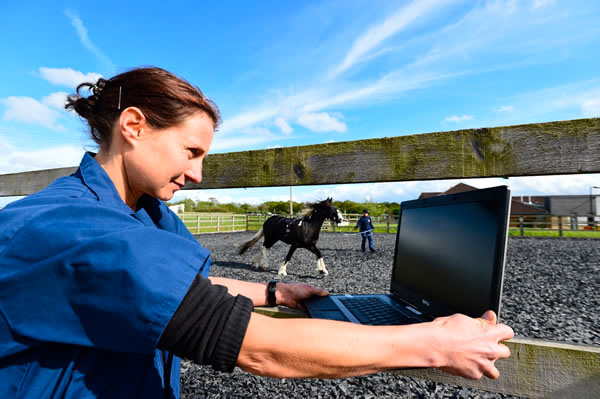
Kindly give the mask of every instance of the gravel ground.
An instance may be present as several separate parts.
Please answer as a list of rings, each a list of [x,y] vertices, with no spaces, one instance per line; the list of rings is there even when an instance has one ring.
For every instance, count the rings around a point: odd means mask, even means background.
[[[503,322],[509,324],[518,336],[600,346],[600,240],[536,238],[509,238],[501,312]],[[327,398],[331,397],[368,398],[513,398],[506,395],[413,379],[388,373],[336,380],[314,379],[277,379],[255,376],[236,369],[232,374],[216,372],[211,368],[182,362],[181,398]],[[317,274],[315,255],[304,249],[297,250],[287,268],[288,275],[283,282],[307,282],[325,289],[332,293],[388,292],[395,236],[391,234],[375,234],[374,239],[377,252],[364,254],[360,250],[360,236],[322,232],[319,243],[329,274],[326,278]],[[234,246],[251,238],[252,233],[201,235],[198,242],[212,251],[213,267],[210,274],[252,281],[266,281],[277,277],[277,270],[289,247],[278,242],[269,252],[271,267],[267,272],[251,268],[251,260],[261,243],[244,255],[238,255]]]

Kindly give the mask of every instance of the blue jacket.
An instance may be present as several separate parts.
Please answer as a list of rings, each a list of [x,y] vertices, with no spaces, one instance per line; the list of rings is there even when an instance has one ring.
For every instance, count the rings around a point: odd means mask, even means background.
[[[78,170],[72,175],[58,179],[45,189],[9,205],[0,211],[0,397],[53,398],[120,397],[175,398],[179,396],[179,358],[155,348],[160,336],[198,272],[207,278],[210,266],[209,251],[201,247],[178,218],[163,202],[148,196],[139,199],[137,212],[133,212],[121,199],[110,178],[89,153],[84,157]]]
[[[357,222],[355,228],[359,228],[360,233],[361,232],[371,230],[375,229],[374,228],[372,224],[371,219],[369,216],[362,216]]]

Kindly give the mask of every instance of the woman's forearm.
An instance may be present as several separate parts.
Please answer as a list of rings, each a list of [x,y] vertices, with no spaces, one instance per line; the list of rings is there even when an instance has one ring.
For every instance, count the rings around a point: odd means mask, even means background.
[[[209,277],[210,281],[214,284],[222,285],[228,288],[228,292],[233,295],[242,295],[251,299],[254,306],[267,306],[267,284],[243,281],[219,277]],[[327,295],[327,292],[323,290],[304,283],[296,284],[289,284],[278,282],[275,296],[277,304],[294,308],[302,307],[301,303],[302,299],[317,295],[318,296]]]
[[[436,367],[441,365],[434,347],[431,330],[418,325],[406,326],[373,327],[327,320],[305,319],[275,319],[252,313],[250,322],[238,360],[238,366],[251,373],[273,377],[299,378],[303,377],[326,378],[340,378],[367,374],[395,368],[412,367]]]
[[[313,319],[275,319],[253,313],[238,358],[238,366],[252,373],[266,376],[294,378],[306,377],[325,378],[340,378],[367,374],[396,368],[417,367],[437,367],[448,373],[478,380],[484,375],[490,378],[498,378],[499,374],[494,361],[510,356],[510,350],[500,342],[511,338],[515,335],[510,327],[496,323],[496,315],[489,311],[479,318],[472,318],[459,314],[438,318],[431,322],[400,326],[365,326],[352,323]]]
[[[208,277],[211,283],[227,287],[229,293],[234,296],[241,295],[245,296],[251,299],[255,307],[256,306],[267,306],[266,283],[260,283],[243,281],[220,277]]]

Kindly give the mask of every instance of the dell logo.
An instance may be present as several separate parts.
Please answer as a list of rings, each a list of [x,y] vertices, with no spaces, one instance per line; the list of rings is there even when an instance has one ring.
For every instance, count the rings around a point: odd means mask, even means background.
[[[429,301],[428,301],[424,299],[422,299],[422,303],[427,306],[431,306],[430,305]]]

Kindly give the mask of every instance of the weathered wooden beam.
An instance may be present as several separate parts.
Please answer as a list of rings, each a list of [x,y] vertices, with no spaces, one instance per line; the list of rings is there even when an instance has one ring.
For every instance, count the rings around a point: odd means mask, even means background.
[[[210,155],[206,158],[203,181],[199,184],[189,184],[186,188],[219,188],[331,184],[465,178],[545,175],[600,172],[600,118],[525,125],[465,130],[304,146]]]
[[[71,174],[75,172],[78,167],[68,167],[62,168],[40,170],[0,175],[0,196],[19,196],[32,194],[44,188],[57,178]]]
[[[198,184],[187,184],[184,189],[196,189],[356,183],[508,176],[524,176],[587,173],[600,173],[600,118],[454,131],[313,145],[207,155],[203,170],[203,181]],[[30,194],[43,188],[54,178],[70,168],[30,172],[0,176],[0,196]],[[28,184],[21,184],[19,180],[26,180]]]
[[[254,310],[256,312],[270,317],[279,318],[306,318],[307,316],[306,312],[298,309],[291,308],[285,307],[276,306],[274,307],[255,307]]]
[[[495,380],[484,378],[475,381],[449,375],[437,369],[422,369],[400,370],[393,372],[409,377],[479,389],[487,391],[532,398],[562,398],[567,399],[600,398],[600,347],[567,344],[533,339],[515,338],[504,343],[511,349],[511,357],[496,361],[496,365],[500,372],[500,377]]]
[[[484,377],[479,380],[471,380],[450,375],[437,369],[407,369],[391,371],[394,373],[414,378],[505,394],[535,398],[563,398],[567,399],[600,398],[600,347],[564,343],[517,337],[504,343],[511,349],[511,357],[496,361],[496,365],[500,372],[500,378],[493,380]],[[304,312],[284,307],[257,307],[254,311],[268,316],[282,318],[307,317]]]

